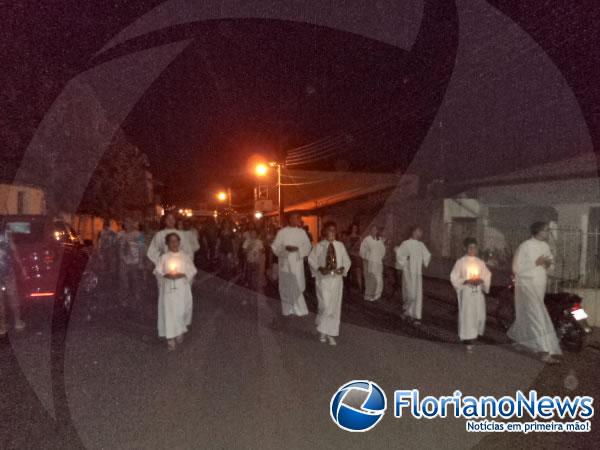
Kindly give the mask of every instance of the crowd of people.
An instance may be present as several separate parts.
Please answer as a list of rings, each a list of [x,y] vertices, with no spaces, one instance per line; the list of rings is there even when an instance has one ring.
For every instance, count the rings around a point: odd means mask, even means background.
[[[287,218],[287,225],[280,229],[258,225],[252,221],[240,224],[225,219],[219,227],[214,219],[195,224],[168,212],[163,218],[161,228],[152,235],[134,221],[126,220],[120,232],[115,232],[107,221],[99,236],[97,257],[99,273],[105,282],[104,288],[116,283],[121,303],[140,307],[149,286],[155,286],[158,293],[158,335],[166,339],[171,351],[182,342],[192,317],[192,283],[199,267],[261,294],[267,285],[278,290],[282,317],[305,316],[309,313],[303,293],[309,285],[314,287],[318,303],[316,326],[320,341],[335,345],[339,332],[344,289],[360,290],[365,302],[378,302],[384,289],[384,259],[391,250],[402,292],[403,319],[420,327],[423,307],[423,269],[429,265],[432,255],[422,240],[424,231],[417,226],[411,228],[408,237],[392,249],[383,235],[383,229],[373,226],[364,238],[355,224],[346,232],[340,232],[334,222],[326,222],[315,245],[299,214],[291,213]],[[554,262],[548,242],[550,228],[546,222],[536,222],[531,227],[531,238],[521,244],[515,254],[512,267],[515,278],[515,320],[507,335],[518,345],[540,353],[546,362],[556,363],[561,352],[556,333],[544,304],[548,273]],[[484,333],[486,320],[485,294],[489,292],[492,275],[485,262],[478,257],[478,243],[473,237],[464,241],[465,255],[457,260],[449,276],[458,298],[458,335],[468,352],[472,352],[474,342]],[[6,334],[5,305],[6,291],[10,291],[12,242],[4,232],[0,237],[0,273],[3,300],[0,304],[0,334]],[[24,328],[17,314],[15,328]]]
[[[404,319],[415,326],[421,326],[423,306],[423,270],[429,265],[432,255],[422,240],[424,232],[417,225],[411,228],[406,239],[391,249],[381,229],[373,225],[364,238],[356,224],[346,232],[340,232],[334,222],[326,222],[315,245],[299,214],[293,213],[288,216],[286,226],[279,229],[259,226],[253,221],[238,225],[225,219],[218,227],[215,221],[193,224],[170,213],[164,216],[163,225],[146,246],[145,236],[131,224],[126,224],[122,235],[101,235],[100,249],[105,245],[103,239],[115,240],[121,260],[121,279],[126,287],[129,298],[136,298],[132,285],[143,280],[142,267],[149,262],[158,281],[158,328],[160,336],[166,338],[169,350],[181,343],[191,320],[192,284],[197,267],[218,273],[222,277],[260,293],[269,285],[278,290],[282,317],[305,316],[309,313],[303,293],[313,283],[318,303],[316,326],[320,341],[334,346],[339,335],[341,308],[345,289],[359,290],[366,302],[378,302],[384,289],[384,259],[391,250],[401,287]],[[516,320],[507,334],[514,342],[542,354],[545,361],[555,364],[561,352],[556,334],[544,305],[547,273],[554,262],[548,244],[548,223],[538,222],[531,226],[532,237],[520,246],[514,259]],[[486,318],[485,294],[489,292],[492,275],[485,262],[478,257],[478,243],[473,237],[464,241],[465,254],[455,264],[449,276],[456,293],[458,306],[458,335],[467,352],[473,351],[475,341],[484,334]],[[142,257],[144,247],[147,258]]]

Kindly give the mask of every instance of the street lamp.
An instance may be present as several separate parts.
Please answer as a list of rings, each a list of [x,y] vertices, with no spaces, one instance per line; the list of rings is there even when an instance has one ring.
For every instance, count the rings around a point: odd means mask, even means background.
[[[277,170],[278,201],[279,217],[280,226],[283,226],[284,212],[282,193],[281,178],[281,172],[282,164],[277,162],[272,161],[267,164],[263,163],[256,164],[255,171],[256,175],[260,177],[266,176],[270,168],[276,168]]]
[[[269,166],[267,164],[263,163],[258,163],[255,169],[255,172],[258,177],[266,176],[269,170]]]
[[[223,203],[227,201],[228,202],[228,206],[231,207],[232,205],[232,197],[231,190],[230,188],[226,190],[228,191],[219,191],[216,195],[217,200],[222,203]]]

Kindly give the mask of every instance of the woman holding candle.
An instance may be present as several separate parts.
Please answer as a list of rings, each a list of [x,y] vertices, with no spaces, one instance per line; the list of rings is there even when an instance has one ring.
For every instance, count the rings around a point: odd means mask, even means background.
[[[160,337],[166,337],[169,350],[174,350],[177,344],[183,343],[183,336],[191,322],[192,312],[192,294],[191,290],[192,280],[197,271],[190,256],[180,250],[181,239],[177,233],[171,233],[165,236],[165,241],[168,251],[160,257],[154,271],[159,283],[158,320],[158,332]]]
[[[458,332],[460,340],[465,344],[468,352],[473,351],[473,341],[484,333],[486,317],[486,309],[484,293],[490,292],[491,274],[484,261],[477,257],[478,250],[477,241],[473,238],[466,238],[464,244],[466,255],[457,261],[450,275],[451,282],[457,293],[459,310],[458,321]]]
[[[331,222],[324,226],[324,239],[313,248],[308,258],[311,271],[316,280],[316,290],[318,301],[318,312],[316,320],[317,330],[320,335],[320,342],[328,341],[330,345],[336,345],[335,336],[339,336],[339,329],[343,291],[343,277],[347,275],[351,262],[343,243],[336,240],[336,225]]]

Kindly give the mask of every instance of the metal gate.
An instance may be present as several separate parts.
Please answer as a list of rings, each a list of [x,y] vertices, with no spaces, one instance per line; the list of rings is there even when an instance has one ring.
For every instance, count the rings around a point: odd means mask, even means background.
[[[551,228],[549,243],[555,260],[555,264],[550,274],[549,289],[584,287],[589,288],[600,288],[600,228],[590,232],[584,233],[578,229],[564,228]],[[528,228],[504,226],[495,224],[495,226],[478,226],[476,232],[471,233],[479,241],[480,255],[490,267],[500,272],[512,273],[512,261],[517,248],[524,240],[531,238]],[[462,241],[465,229],[464,224],[453,222],[446,224],[446,236],[448,253],[447,258],[454,261],[463,255]]]

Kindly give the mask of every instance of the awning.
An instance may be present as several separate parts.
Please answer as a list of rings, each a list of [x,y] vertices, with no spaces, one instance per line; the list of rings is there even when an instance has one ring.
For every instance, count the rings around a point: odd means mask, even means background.
[[[282,175],[283,202],[285,206],[285,212],[298,211],[313,211],[328,206],[340,203],[371,194],[395,189],[406,194],[407,196],[416,195],[418,188],[418,177],[414,175],[382,173],[352,172],[291,171],[283,170]]]

